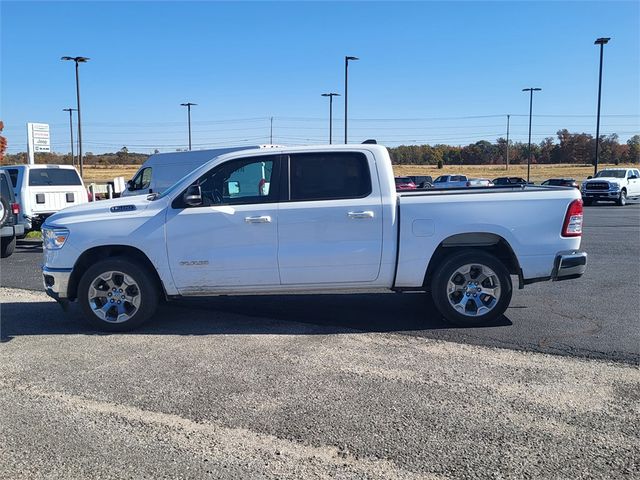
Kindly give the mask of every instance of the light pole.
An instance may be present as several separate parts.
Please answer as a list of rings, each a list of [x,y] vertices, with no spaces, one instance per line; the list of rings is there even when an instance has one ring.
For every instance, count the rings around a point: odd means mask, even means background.
[[[597,115],[596,138],[595,153],[594,176],[598,173],[599,150],[599,144],[600,140],[599,135],[600,121],[601,99],[602,76],[603,58],[603,46],[609,42],[610,38],[597,38],[594,43],[596,45],[600,45],[599,79],[598,94]]]
[[[78,56],[77,57],[63,56],[60,60],[67,61],[74,61],[75,63],[76,88],[77,100],[78,131],[78,160],[80,168],[80,176],[83,177],[83,167],[82,144],[81,117],[80,95],[79,76],[79,63],[86,63],[89,59],[88,57],[84,57]]]
[[[531,87],[529,88],[525,88],[521,91],[530,91],[530,105],[529,124],[528,147],[527,171],[527,183],[529,183],[530,179],[531,150],[531,139],[532,117],[532,104],[533,92],[543,90],[540,88],[535,88]]]
[[[72,117],[72,113],[73,111],[77,111],[77,109],[69,108],[65,108],[67,109],[63,109],[63,111],[68,111],[69,113],[70,127],[70,135],[71,155],[72,165],[75,166],[75,162],[73,144],[73,134]]]
[[[345,111],[344,120],[344,143],[347,144],[348,140],[347,128],[348,114],[348,65],[350,60],[355,61],[359,60],[359,58],[354,56],[345,56],[345,84],[344,93],[345,91],[344,100],[344,107]]]
[[[332,144],[332,105],[333,97],[336,96],[341,96],[337,93],[324,93],[320,95],[324,97],[329,97],[329,144]]]
[[[180,105],[182,106],[186,106],[188,110],[188,134],[189,150],[190,152],[192,148],[191,137],[191,116],[190,112],[191,110],[191,106],[193,106],[197,105],[197,104],[189,102],[185,103],[181,103]]]
[[[507,115],[507,122],[506,143],[506,170],[508,170],[509,166],[509,133],[510,119],[510,115]]]

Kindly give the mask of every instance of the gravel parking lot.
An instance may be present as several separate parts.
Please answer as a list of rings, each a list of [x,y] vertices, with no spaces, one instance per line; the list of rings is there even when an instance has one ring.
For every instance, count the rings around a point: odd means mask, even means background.
[[[517,293],[506,317],[496,325],[473,329],[453,329],[442,323],[421,295],[374,294],[262,296],[238,296],[181,301],[166,305],[155,319],[136,333],[109,335],[88,330],[75,307],[67,315],[43,293],[14,287],[39,288],[39,245],[28,244],[2,265],[0,353],[0,478],[602,478],[640,478],[640,383],[637,302],[640,278],[638,233],[640,207],[636,204],[624,209],[606,206],[587,208],[584,246],[590,254],[588,273],[578,281],[533,285]]]
[[[3,360],[0,366],[0,478],[569,478],[617,478],[640,475],[637,462],[640,450],[638,434],[640,372],[635,367],[615,363],[467,345],[386,333],[373,333],[209,311],[196,311],[175,305],[164,310],[160,323],[194,315],[211,325],[207,335],[139,334],[115,335],[90,334],[22,335],[2,344]],[[42,318],[71,329],[77,318],[49,308],[50,302],[43,294],[2,288],[3,317]]]

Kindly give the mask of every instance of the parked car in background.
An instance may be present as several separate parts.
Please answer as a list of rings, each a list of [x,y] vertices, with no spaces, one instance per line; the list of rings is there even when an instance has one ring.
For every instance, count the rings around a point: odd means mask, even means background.
[[[3,258],[9,257],[14,251],[16,244],[16,238],[23,235],[24,231],[24,226],[18,223],[18,216],[20,212],[20,206],[16,203],[13,189],[9,175],[4,171],[0,170],[0,257]]]
[[[493,186],[494,184],[491,180],[482,178],[469,178],[466,184],[467,187],[486,187]]]
[[[526,180],[520,177],[500,177],[493,179],[494,186],[495,185],[527,185],[528,183]]]
[[[47,217],[66,207],[88,203],[88,194],[81,178],[76,169],[70,165],[32,164],[4,166],[0,169],[9,173],[16,200],[20,207],[18,223],[22,225],[25,233],[31,230],[38,230]]]
[[[587,254],[580,251],[583,211],[579,192],[574,189],[554,189],[530,186],[514,192],[499,188],[413,191],[397,192],[389,152],[379,144],[291,147],[267,151],[258,149],[235,152],[217,157],[181,179],[162,193],[101,201],[66,209],[49,218],[43,227],[44,264],[42,277],[47,294],[64,304],[77,299],[88,321],[105,330],[126,330],[138,326],[163,306],[162,298],[268,292],[306,292],[379,289],[429,292],[440,314],[452,322],[467,325],[481,325],[504,314],[512,298],[512,277],[518,278],[520,289],[533,282],[577,278],[586,270]],[[252,172],[247,185],[270,183],[268,192],[242,187],[246,172]]]
[[[466,184],[468,180],[467,176],[463,175],[443,175],[436,178],[433,183],[433,188],[463,188],[467,186]]]
[[[413,190],[418,189],[416,185],[410,177],[395,177],[395,183],[396,189],[397,191],[408,190]]]
[[[563,186],[568,187],[579,188],[579,187],[575,179],[569,178],[553,178],[546,180],[541,183],[542,186]]]
[[[636,198],[640,197],[640,170],[633,168],[608,168],[597,173],[594,178],[590,177],[582,183],[581,190],[582,195],[585,205],[589,205],[597,201],[614,201],[620,206],[624,206],[628,198]]]
[[[422,176],[410,175],[409,178],[414,182],[418,189],[419,188],[432,188],[433,186],[433,178],[430,176]]]

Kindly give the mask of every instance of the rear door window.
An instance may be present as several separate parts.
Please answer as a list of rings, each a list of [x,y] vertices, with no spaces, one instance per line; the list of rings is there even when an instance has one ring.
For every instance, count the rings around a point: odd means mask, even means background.
[[[37,168],[29,170],[29,186],[78,186],[82,185],[80,178],[76,171],[71,169],[51,168]]]
[[[290,200],[295,201],[327,200],[361,198],[367,197],[372,191],[371,176],[367,159],[364,154],[357,152],[328,152],[323,153],[311,153],[295,154],[290,156]]]
[[[12,194],[13,190],[9,187],[9,184],[7,180],[8,176],[4,174],[0,173],[0,195],[8,201],[12,201],[13,200],[13,196]]]
[[[8,169],[6,170],[9,175],[13,188],[16,188],[17,184],[18,174],[18,169]]]

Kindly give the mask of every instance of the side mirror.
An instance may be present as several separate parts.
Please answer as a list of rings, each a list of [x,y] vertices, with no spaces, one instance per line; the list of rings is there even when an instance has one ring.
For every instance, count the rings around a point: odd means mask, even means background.
[[[594,178],[592,176],[588,176],[587,179],[588,180]]]
[[[134,184],[132,180],[128,180],[126,183],[128,189],[130,190],[134,190]]]
[[[190,185],[184,193],[183,198],[184,203],[188,206],[199,206],[203,203],[201,191],[201,187],[198,185]]]
[[[638,176],[637,175],[633,175],[627,178],[630,180],[637,179],[638,179]]]

